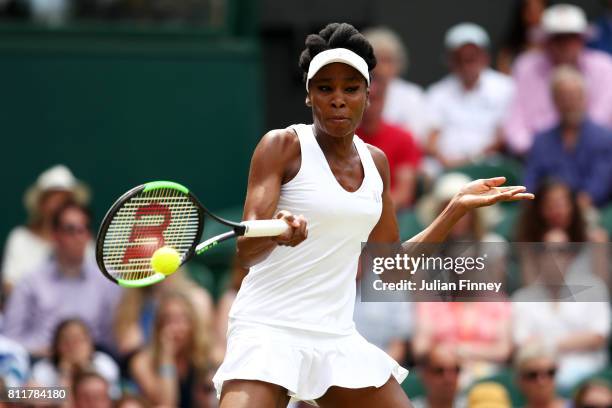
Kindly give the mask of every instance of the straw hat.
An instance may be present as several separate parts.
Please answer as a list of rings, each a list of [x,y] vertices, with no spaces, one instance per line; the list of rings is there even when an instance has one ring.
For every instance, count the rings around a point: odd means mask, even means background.
[[[82,204],[88,204],[90,197],[90,192],[88,187],[82,182],[76,179],[70,170],[65,165],[56,165],[40,174],[35,183],[27,189],[24,195],[24,204],[28,212],[32,215],[37,212],[40,199],[44,193],[51,191],[65,191],[72,192],[76,201]]]
[[[440,176],[435,182],[431,192],[423,197],[419,202],[416,209],[417,215],[422,225],[429,225],[440,213],[442,205],[447,203],[467,184],[473,181],[470,177],[462,173],[452,172]],[[501,214],[499,210],[496,206],[491,206],[487,207],[482,207],[477,209],[481,221],[486,229],[494,227],[501,219]]]
[[[511,408],[511,402],[507,390],[500,384],[493,382],[484,382],[474,386],[468,394],[468,408]]]

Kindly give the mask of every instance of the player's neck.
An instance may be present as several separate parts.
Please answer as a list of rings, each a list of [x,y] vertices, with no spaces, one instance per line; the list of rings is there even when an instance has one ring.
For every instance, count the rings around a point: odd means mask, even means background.
[[[353,138],[354,132],[344,136],[340,137],[331,136],[321,131],[317,131],[315,127],[315,137],[320,147],[325,154],[340,158],[348,158],[354,154]]]

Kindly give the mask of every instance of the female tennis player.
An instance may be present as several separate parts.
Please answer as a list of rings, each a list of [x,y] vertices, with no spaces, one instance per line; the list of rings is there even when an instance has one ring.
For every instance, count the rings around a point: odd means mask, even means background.
[[[237,245],[240,264],[250,268],[230,312],[227,354],[213,380],[221,399],[221,408],[285,407],[291,397],[324,407],[411,407],[399,384],[408,373],[385,353],[369,343],[357,333],[352,319],[356,288],[355,279],[362,242],[394,243],[399,239],[397,223],[389,193],[389,170],[386,157],[381,150],[366,144],[354,135],[368,101],[370,74],[376,63],[372,47],[352,25],[335,23],[306,38],[306,47],[300,58],[307,89],[306,105],[312,108],[314,124],[293,126],[269,132],[261,139],[252,157],[244,215],[245,220],[283,218],[291,228],[277,238],[239,238]],[[470,209],[503,201],[533,198],[523,187],[502,187],[503,177],[468,183],[429,227],[410,241],[415,242],[441,242],[455,223]]]

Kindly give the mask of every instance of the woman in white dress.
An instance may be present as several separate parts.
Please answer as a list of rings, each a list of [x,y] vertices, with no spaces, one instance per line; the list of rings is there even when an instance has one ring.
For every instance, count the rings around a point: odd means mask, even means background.
[[[285,220],[291,228],[277,238],[239,238],[237,246],[239,263],[251,269],[243,282],[229,316],[227,354],[213,380],[221,401],[220,408],[285,407],[290,397],[324,407],[411,407],[399,384],[408,373],[385,353],[369,343],[356,332],[352,317],[356,290],[355,279],[362,242],[394,243],[399,240],[394,208],[389,196],[389,173],[387,159],[382,151],[363,142],[354,134],[367,103],[371,71],[376,64],[372,48],[365,38],[349,24],[334,23],[306,38],[306,47],[299,60],[304,72],[307,92],[306,105],[312,108],[314,125],[295,125],[286,129],[269,131],[261,140],[253,154],[243,218],[247,220],[277,217]],[[499,187],[505,179],[497,178],[469,183],[429,227],[410,241],[440,243],[452,227],[469,209],[505,200],[531,198],[522,187]]]

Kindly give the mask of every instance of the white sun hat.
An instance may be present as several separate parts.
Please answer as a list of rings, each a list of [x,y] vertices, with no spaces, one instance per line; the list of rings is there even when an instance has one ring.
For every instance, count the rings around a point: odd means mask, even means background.
[[[76,179],[71,171],[64,165],[58,164],[41,173],[34,184],[27,189],[24,195],[24,204],[26,208],[31,215],[36,213],[40,199],[44,193],[51,191],[67,191],[72,193],[76,202],[83,204],[88,204],[90,197],[90,190],[84,183]]]
[[[451,27],[446,33],[445,38],[445,45],[447,49],[454,50],[468,44],[473,44],[481,48],[488,48],[490,44],[490,38],[486,31],[480,26],[474,23],[464,22]]]
[[[567,4],[557,4],[546,9],[542,17],[542,30],[546,35],[567,34],[575,34],[586,35],[588,31],[588,22],[584,11],[578,6]]]

